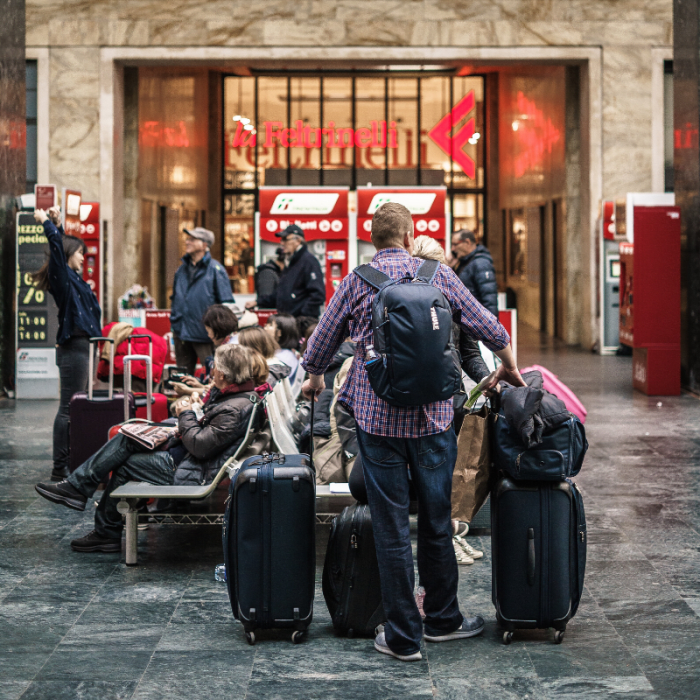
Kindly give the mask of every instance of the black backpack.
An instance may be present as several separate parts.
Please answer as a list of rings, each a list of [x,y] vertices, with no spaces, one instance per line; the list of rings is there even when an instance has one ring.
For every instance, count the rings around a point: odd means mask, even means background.
[[[452,339],[452,309],[447,299],[432,283],[439,266],[438,261],[428,260],[423,263],[413,278],[409,276],[394,280],[369,265],[362,265],[353,272],[378,291],[372,302],[372,325],[374,349],[378,357],[365,359],[370,385],[378,397],[391,405],[404,407],[423,405],[452,398],[462,387],[460,358]]]

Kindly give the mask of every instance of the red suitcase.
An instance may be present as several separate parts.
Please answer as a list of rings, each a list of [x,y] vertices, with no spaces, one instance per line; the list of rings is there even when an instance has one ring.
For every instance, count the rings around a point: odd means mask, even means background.
[[[89,356],[89,381],[88,392],[77,392],[71,399],[69,410],[70,420],[70,470],[73,471],[108,442],[110,428],[115,424],[127,419],[135,417],[135,407],[133,395],[129,395],[125,402],[124,393],[115,394],[113,390],[113,376],[114,340],[104,337],[90,338],[91,349]],[[109,386],[108,391],[93,391],[94,367],[94,344],[100,341],[111,342]]]
[[[139,392],[134,392],[136,407],[136,418],[151,420],[155,422],[161,422],[169,418],[168,400],[165,394],[159,393],[152,393],[151,404],[151,415],[148,415],[146,408],[146,394]],[[151,370],[151,379],[153,370],[153,340],[151,336],[144,334],[132,334],[128,339],[128,343],[129,355],[131,355],[131,340],[138,338],[147,340],[149,344],[149,351]],[[126,361],[124,366],[125,388],[126,386]],[[152,380],[147,384],[152,387]]]

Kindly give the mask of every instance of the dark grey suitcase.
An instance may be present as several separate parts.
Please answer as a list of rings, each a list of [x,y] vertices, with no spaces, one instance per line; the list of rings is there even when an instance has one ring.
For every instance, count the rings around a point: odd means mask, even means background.
[[[507,644],[512,641],[514,629],[555,629],[555,643],[561,643],[568,622],[576,613],[583,590],[586,556],[586,521],[581,495],[574,483],[569,480],[558,482],[516,482],[508,478],[501,478],[491,493],[492,545],[492,596],[499,624],[504,628],[503,641]]]
[[[301,642],[312,619],[315,584],[315,475],[308,456],[272,454],[252,457],[245,461],[231,484],[224,518],[223,544],[229,594],[234,616],[242,622],[249,644],[255,644],[255,629],[293,628],[292,642]]]
[[[379,573],[369,505],[356,504],[347,507],[333,520],[324,565],[322,582],[324,597],[336,630],[349,636],[360,635],[374,635],[375,628],[385,621],[381,594]]]
[[[71,399],[69,409],[70,431],[70,471],[72,472],[108,442],[110,427],[135,417],[135,407],[133,394],[128,394],[129,399],[125,408],[124,392],[114,393],[113,389],[114,377],[114,340],[106,337],[92,337],[90,342],[88,391],[75,393]],[[105,391],[93,391],[95,344],[100,341],[110,342],[110,366],[109,389]]]

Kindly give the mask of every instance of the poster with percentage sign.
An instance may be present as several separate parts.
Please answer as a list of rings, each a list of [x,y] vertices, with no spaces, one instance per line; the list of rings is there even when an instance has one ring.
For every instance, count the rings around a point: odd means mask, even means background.
[[[58,323],[58,310],[51,294],[37,288],[31,278],[31,274],[39,269],[48,259],[49,246],[42,225],[36,222],[32,214],[20,213],[17,217],[17,307],[16,328],[17,348],[55,348]]]

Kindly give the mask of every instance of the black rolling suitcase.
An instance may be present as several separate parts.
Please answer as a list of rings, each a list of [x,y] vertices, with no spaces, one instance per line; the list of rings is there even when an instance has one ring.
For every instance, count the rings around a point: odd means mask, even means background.
[[[114,340],[106,337],[92,337],[90,342],[88,391],[75,393],[71,399],[69,409],[70,431],[70,459],[69,464],[71,473],[108,442],[110,427],[135,417],[135,407],[133,395],[129,394],[129,398],[125,409],[124,392],[114,393],[113,389],[114,377]],[[93,391],[95,345],[99,341],[110,342],[110,366],[109,387],[108,391]]]
[[[561,643],[568,622],[576,613],[582,593],[586,558],[586,522],[581,494],[572,481],[514,481],[506,477],[498,480],[491,495],[492,556],[492,596],[499,624],[504,628],[503,641],[507,644],[511,642],[514,629],[555,629],[555,643]]]
[[[383,608],[378,567],[369,505],[356,504],[347,507],[333,520],[324,565],[322,583],[324,597],[336,630],[349,636],[360,635],[373,635],[375,628],[385,620]]]
[[[310,458],[305,455],[287,455],[273,454],[252,457],[245,461],[230,486],[223,527],[223,544],[229,594],[234,616],[243,624],[248,643],[255,644],[255,629],[293,628],[292,642],[301,642],[312,619],[315,584],[315,477]]]

